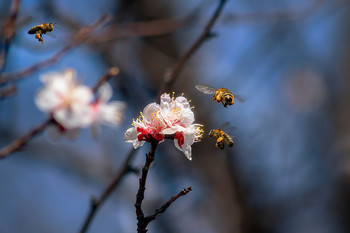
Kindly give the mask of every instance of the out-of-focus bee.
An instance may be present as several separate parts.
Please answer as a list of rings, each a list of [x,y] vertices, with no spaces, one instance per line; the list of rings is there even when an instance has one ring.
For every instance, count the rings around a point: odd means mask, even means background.
[[[28,32],[28,34],[35,34],[35,38],[39,40],[38,41],[43,43],[43,39],[42,34],[47,34],[45,33],[53,31],[54,28],[54,24],[52,23],[43,23],[43,24],[31,27]]]
[[[215,101],[220,102],[224,105],[223,106],[227,108],[227,105],[233,105],[235,100],[235,97],[239,102],[243,102],[244,100],[240,97],[235,94],[224,88],[222,88],[216,89],[208,86],[200,85],[195,85],[196,89],[206,94],[213,94],[213,97],[211,101],[217,100]]]
[[[230,147],[232,147],[234,143],[233,139],[232,138],[229,134],[226,133],[222,130],[221,129],[227,127],[229,124],[229,122],[225,122],[220,128],[220,129],[214,129],[210,130],[209,135],[209,136],[215,138],[217,142],[216,143],[216,147],[220,149],[224,149],[225,144]]]

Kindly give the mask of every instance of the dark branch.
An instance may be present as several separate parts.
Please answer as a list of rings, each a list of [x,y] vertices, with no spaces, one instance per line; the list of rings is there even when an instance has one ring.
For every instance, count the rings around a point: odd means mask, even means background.
[[[179,75],[184,65],[197,50],[203,42],[212,36],[211,30],[214,24],[220,15],[224,6],[226,2],[226,0],[220,0],[218,6],[215,11],[214,13],[206,25],[203,31],[198,38],[190,48],[178,61],[165,75],[164,80],[164,82],[161,88],[157,98],[163,93],[167,91],[172,87]]]
[[[136,196],[136,203],[135,203],[137,219],[138,220],[137,227],[138,225],[137,232],[139,233],[143,233],[147,232],[146,228],[148,223],[145,220],[144,214],[142,208],[142,202],[144,198],[144,193],[146,188],[145,186],[149,168],[154,159],[155,151],[159,142],[154,139],[151,136],[150,144],[151,142],[151,147],[150,151],[146,156],[146,160],[143,168],[141,177],[139,180],[139,189]]]
[[[12,2],[10,15],[6,22],[5,21],[4,30],[4,40],[0,58],[0,73],[2,73],[4,69],[8,52],[9,47],[12,39],[15,33],[15,31],[14,27],[17,16],[20,3],[20,0],[13,0]]]
[[[17,91],[17,87],[14,85],[8,85],[8,86],[1,88],[0,89],[0,99],[3,98],[11,96]]]
[[[53,123],[53,119],[51,118],[50,118],[36,127],[31,130],[27,133],[17,139],[0,150],[0,159],[4,158],[13,152],[19,149],[25,145],[30,139],[43,131],[49,124]]]
[[[104,76],[102,76],[94,86],[93,88],[92,86],[92,90],[95,94],[96,93],[100,86],[101,86],[110,79],[110,78],[119,74],[119,69],[117,67],[113,67],[109,69],[108,70]]]
[[[91,202],[90,211],[85,221],[83,226],[79,232],[81,233],[85,233],[87,230],[98,209],[100,208],[105,201],[115,189],[126,174],[135,170],[131,168],[129,164],[133,158],[135,153],[135,149],[132,149],[125,160],[120,169],[111,182],[103,192],[101,196],[98,198],[92,197]]]
[[[107,23],[108,15],[104,15],[93,24],[83,28],[79,31],[76,34],[72,39],[72,42],[52,56],[52,57],[48,59],[33,65],[18,72],[11,73],[7,74],[0,75],[0,84],[8,83],[9,82],[13,82],[27,77],[37,71],[48,67],[53,65],[57,62],[72,49],[80,44],[86,40],[91,34],[93,32],[102,26]]]
[[[192,187],[191,186],[189,187],[184,189],[175,196],[171,197],[169,201],[168,201],[162,206],[158,209],[156,209],[154,214],[152,215],[147,216],[145,219],[146,222],[147,220],[147,224],[152,221],[155,220],[156,216],[161,213],[165,212],[170,205],[180,197],[185,195],[189,192],[192,191]]]

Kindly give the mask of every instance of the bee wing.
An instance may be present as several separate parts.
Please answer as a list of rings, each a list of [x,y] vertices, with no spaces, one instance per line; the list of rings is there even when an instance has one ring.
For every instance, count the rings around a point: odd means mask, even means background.
[[[246,101],[245,100],[241,95],[233,94],[235,99],[239,101],[238,102],[242,103],[242,102]]]
[[[196,85],[196,87],[195,85],[196,89],[206,94],[211,94],[215,93],[216,89],[208,86],[200,85]]]
[[[57,37],[53,34],[49,33],[45,34],[53,38],[55,38]]]
[[[230,125],[230,122],[227,121],[225,122],[224,123],[220,125],[219,129],[223,130],[224,129]]]

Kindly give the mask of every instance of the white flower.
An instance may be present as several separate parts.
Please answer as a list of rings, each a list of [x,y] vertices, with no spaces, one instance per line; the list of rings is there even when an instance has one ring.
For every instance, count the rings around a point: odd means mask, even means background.
[[[93,94],[90,88],[86,86],[77,84],[75,71],[71,69],[67,69],[59,73],[51,73],[44,75],[40,78],[45,86],[41,89],[40,89],[35,98],[35,102],[39,109],[47,113],[51,114],[56,121],[65,128],[68,129],[78,128],[88,126],[92,121],[92,112],[90,106],[90,104],[93,98]]]
[[[126,104],[124,102],[118,101],[114,101],[108,102],[112,96],[112,90],[111,86],[107,83],[104,83],[99,89],[97,94],[97,98],[96,102],[91,105],[91,106],[93,113],[93,121],[95,124],[98,123],[117,126],[122,122],[124,114],[126,108]]]
[[[193,124],[194,120],[194,114],[188,100],[182,96],[176,98],[172,97],[172,98],[167,94],[163,94],[160,99],[161,99],[160,105],[153,103],[147,105],[141,114],[141,117],[133,121],[133,126],[126,131],[124,138],[126,142],[132,142],[135,149],[136,148],[143,145],[145,141],[150,141],[151,137],[157,141],[162,142],[166,135],[173,137],[175,146],[184,153],[190,161],[192,158],[191,146],[194,142],[199,141],[202,136],[203,132],[201,125]]]

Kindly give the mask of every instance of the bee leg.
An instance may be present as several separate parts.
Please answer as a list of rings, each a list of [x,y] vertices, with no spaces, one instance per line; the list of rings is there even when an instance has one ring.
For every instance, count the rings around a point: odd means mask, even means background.
[[[227,106],[226,102],[222,101],[222,105],[226,108],[227,108]]]

